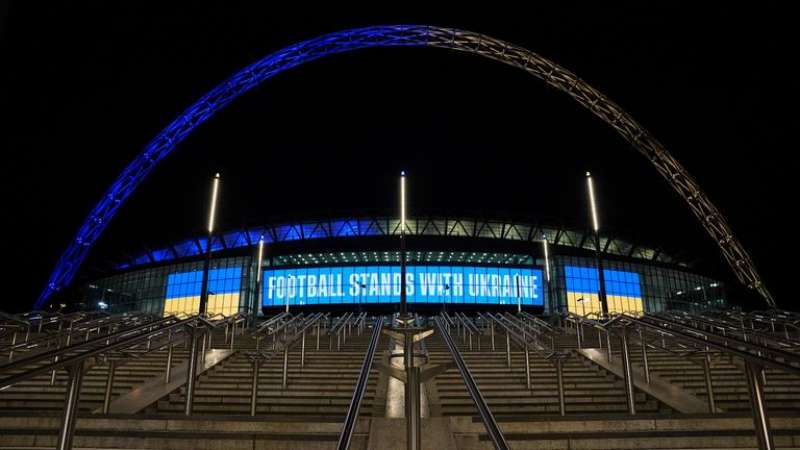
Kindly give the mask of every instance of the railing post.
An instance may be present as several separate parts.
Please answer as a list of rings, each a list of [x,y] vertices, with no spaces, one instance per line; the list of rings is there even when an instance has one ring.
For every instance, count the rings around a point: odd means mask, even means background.
[[[405,414],[407,422],[407,448],[411,450],[420,450],[421,446],[420,389],[420,371],[419,367],[414,367],[414,347],[413,334],[409,333],[405,333],[404,346],[404,360],[407,378],[405,388]]]
[[[611,338],[609,330],[606,330],[607,348],[607,353],[608,361],[611,362],[613,361],[613,353],[612,349]]]
[[[527,389],[531,391],[531,374],[530,359],[528,345],[525,341],[525,347],[524,351],[525,355],[525,361],[526,381]]]
[[[715,403],[715,397],[713,389],[713,385],[711,369],[711,358],[708,347],[706,347],[706,352],[703,358],[703,364],[705,381],[709,411],[712,414],[716,413],[717,409]]]
[[[648,357],[647,350],[646,335],[640,328],[639,333],[642,350],[642,354],[643,366],[645,377],[646,383],[650,385],[650,375]]]
[[[109,413],[114,381],[116,366],[116,360],[111,359],[109,362],[109,365],[105,390],[103,408],[103,414],[107,414]]]
[[[490,320],[490,328],[491,346],[491,350],[494,351],[496,350],[495,345],[495,331],[494,320]]]
[[[61,426],[58,439],[57,450],[71,450],[76,420],[75,418],[78,406],[80,391],[84,373],[86,369],[84,363],[80,362],[75,365],[66,368],[69,376],[65,400],[64,412],[62,418]]]
[[[56,377],[56,369],[53,369],[51,373],[50,385],[53,386],[55,385]],[[70,344],[71,338],[71,334],[68,334],[66,338],[64,347],[68,347]],[[53,363],[58,362],[59,358],[58,356],[54,356]],[[59,339],[59,343],[58,348],[61,348],[60,341],[60,337]],[[59,331],[61,329],[60,325],[59,327]]]
[[[555,365],[556,365],[557,384],[558,388],[559,407],[559,411],[561,416],[565,416],[565,397],[563,377],[563,363],[561,357],[556,357]]]
[[[506,354],[507,366],[510,370],[511,366],[511,350],[510,335],[508,330],[506,330]]]
[[[624,381],[629,412],[632,416],[636,414],[634,384],[630,358],[629,348],[627,336],[628,332],[627,327],[621,327],[621,338],[622,344],[621,353],[623,369]]]
[[[198,338],[203,341],[202,342],[202,347],[201,345],[200,351],[198,355],[197,360],[199,364],[203,364],[204,362],[205,355],[207,348],[207,336],[204,334],[200,334],[202,335]],[[210,333],[210,329],[206,333]]]
[[[300,365],[301,371],[304,367],[305,349],[305,343],[306,333],[305,328],[302,332],[301,343],[301,352]]]
[[[289,350],[288,346],[285,346],[283,354],[283,359],[282,382],[282,389],[287,389],[288,385],[288,368],[289,354]]]
[[[173,351],[174,346],[171,340],[168,344],[168,352],[166,364],[165,377],[165,384],[170,382],[171,374],[171,370],[173,355]]]
[[[194,390],[198,358],[197,356],[198,350],[198,341],[197,324],[192,328],[191,337],[191,342],[187,375],[186,390],[184,414],[188,416],[192,414]]]
[[[236,326],[235,321],[232,326],[232,331],[230,334],[230,350],[234,350],[234,344],[236,332]]]
[[[250,415],[255,417],[257,407],[258,387],[260,364],[260,360],[258,356],[253,358],[252,378],[251,395]]]
[[[774,444],[770,430],[769,420],[764,402],[764,396],[762,380],[759,374],[761,368],[748,361],[745,361],[745,369],[750,397],[751,408],[758,445],[760,450],[774,450]]]
[[[16,346],[17,337],[17,333],[15,330],[12,336],[11,346],[11,349],[9,353],[8,360],[9,362],[13,360],[14,350],[15,344]]]

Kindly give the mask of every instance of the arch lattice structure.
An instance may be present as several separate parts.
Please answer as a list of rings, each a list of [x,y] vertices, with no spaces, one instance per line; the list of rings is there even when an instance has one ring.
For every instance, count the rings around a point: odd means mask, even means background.
[[[455,50],[483,56],[521,69],[564,92],[611,126],[640,153],[650,161],[655,168],[687,203],[689,208],[718,245],[740,282],[759,293],[770,306],[775,306],[773,299],[763,284],[749,255],[735,236],[726,220],[686,170],[655,138],[620,107],[574,74],[551,61],[521,47],[477,33],[455,29],[416,25],[394,25],[369,27],[332,33],[298,43],[271,54],[240,71],[213,89],[182,113],[152,140],[118,177],[84,221],[77,234],[59,260],[35,306],[40,308],[49,296],[70,283],[91,247],[104,230],[119,208],[156,165],[199,125],[236,98],[278,73],[328,55],[375,47],[431,47]]]

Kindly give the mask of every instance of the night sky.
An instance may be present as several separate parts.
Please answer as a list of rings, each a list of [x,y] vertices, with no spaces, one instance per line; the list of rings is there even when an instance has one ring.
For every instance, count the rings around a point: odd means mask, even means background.
[[[278,11],[268,2],[240,6],[127,2],[79,2],[47,6],[40,2],[0,1],[0,103],[5,110],[1,130],[5,238],[0,243],[6,264],[2,310],[23,310],[33,303],[58,258],[84,218],[116,176],[161,129],[199,97],[240,68],[287,45],[328,32],[378,24],[429,24],[473,30],[526,47],[568,68],[627,110],[680,160],[725,215],[749,252],[780,306],[794,310],[794,260],[797,250],[795,207],[798,83],[795,70],[798,36],[789,11],[757,2],[758,8],[701,10],[689,5],[603,9],[573,6],[565,9],[516,10],[512,7],[441,12],[320,10]],[[409,172],[409,215],[442,214],[532,219],[581,227],[588,226],[583,173],[595,173],[603,228],[642,242],[682,249],[696,258],[700,270],[729,282],[734,299],[760,307],[755,297],[741,294],[721,254],[683,202],[647,162],[605,124],[566,96],[523,72],[484,58],[439,49],[383,48],[328,57],[281,74],[240,98],[199,128],[156,169],[119,212],[87,259],[81,277],[85,280],[122,255],[202,234],[209,177],[219,171],[223,178],[219,229],[336,216],[397,213],[397,175],[402,168]]]

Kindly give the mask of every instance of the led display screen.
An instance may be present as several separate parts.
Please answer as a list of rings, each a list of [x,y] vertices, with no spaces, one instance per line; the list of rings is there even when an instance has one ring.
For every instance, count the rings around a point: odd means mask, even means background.
[[[361,266],[357,267],[338,267],[271,269],[263,271],[263,305],[268,307],[288,304],[299,305],[355,303],[395,303],[400,301],[400,266]],[[457,266],[407,266],[406,281],[407,301],[417,303],[517,304],[518,297],[522,305],[542,305],[541,270],[534,268],[512,268]]]
[[[199,310],[200,299],[202,284],[202,271],[191,271],[168,274],[163,312],[164,317],[174,314],[197,314]],[[238,267],[210,269],[208,279],[208,299],[207,312],[211,315],[217,314],[232,315],[239,311],[239,297],[241,286],[242,269]]]
[[[598,314],[602,311],[599,295],[599,282],[597,269],[590,267],[564,266],[566,281],[568,311],[583,315]],[[639,275],[634,272],[604,269],[604,277],[607,303],[609,313],[624,313],[638,315],[643,313],[643,304],[640,279]]]

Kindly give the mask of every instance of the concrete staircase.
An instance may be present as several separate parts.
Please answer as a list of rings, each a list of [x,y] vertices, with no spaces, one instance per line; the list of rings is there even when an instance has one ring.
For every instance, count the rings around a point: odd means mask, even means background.
[[[648,364],[651,372],[707,401],[706,384],[701,354],[694,356],[691,360],[678,354],[648,349]],[[750,412],[750,399],[742,365],[725,356],[713,355],[711,366],[711,375],[716,406],[727,412]],[[768,410],[773,413],[786,412],[790,413],[800,411],[800,376],[767,368],[765,377],[766,381],[764,390]],[[639,345],[633,347],[632,362],[640,367],[643,363]]]
[[[296,346],[289,354],[287,389],[282,389],[282,376],[283,358],[281,353],[262,363],[260,368],[257,412],[258,416],[331,416],[341,421],[346,413],[360,369],[369,340],[369,334],[358,335],[354,332],[339,349],[328,350],[327,336],[320,340],[320,350],[316,350],[314,337],[308,335],[304,367],[300,368],[300,350]],[[195,389],[194,414],[249,415],[252,384],[252,363],[243,350],[200,376]],[[185,387],[160,400],[151,412],[168,413],[182,412],[185,404]],[[361,411],[364,415],[371,412],[379,376],[377,369],[373,368]],[[243,348],[253,346],[253,339],[240,339]],[[388,338],[384,337],[381,345],[388,345]]]
[[[525,371],[524,352],[512,345],[511,368],[507,367],[504,335],[496,334],[496,351],[491,351],[490,339],[485,335],[481,341],[481,351],[477,351],[477,338],[473,343],[473,351],[469,350],[468,345],[460,339],[456,339],[463,356],[495,416],[517,415],[559,414],[559,406],[556,371],[553,363],[534,353],[530,353],[532,390],[527,389]],[[626,401],[622,380],[577,355],[564,361],[563,370],[566,410],[567,414],[603,414],[626,412]],[[457,370],[452,369],[435,378],[427,387],[436,401],[431,402],[432,413],[445,416],[478,414]],[[440,337],[436,335],[426,341],[432,363],[445,363],[451,360],[450,354]],[[637,407],[643,412],[660,412],[668,409],[643,393],[637,393]]]
[[[239,351],[200,376],[196,385],[193,416],[184,416],[185,388],[175,390],[135,415],[91,413],[102,404],[108,367],[96,366],[84,378],[74,448],[145,449],[334,449],[372,330],[368,329],[360,337],[354,330],[340,350],[324,336],[317,351],[314,335],[307,334],[305,363],[301,370],[299,345],[290,352],[287,389],[282,389],[282,354],[261,364],[256,417],[249,417],[252,374],[252,363],[245,353],[256,345],[247,334],[237,336],[234,347]],[[637,416],[628,416],[622,380],[576,353],[564,362],[566,416],[560,417],[555,369],[552,363],[531,352],[532,390],[526,387],[523,351],[512,346],[511,367],[507,367],[504,334],[496,333],[496,350],[491,352],[489,336],[482,337],[480,351],[453,335],[467,364],[513,449],[687,449],[756,448],[747,390],[740,368],[726,359],[715,359],[712,368],[717,403],[726,413],[681,415],[641,391],[636,394]],[[0,448],[52,448],[56,444],[67,374],[59,371],[53,387],[47,374],[0,391]],[[492,447],[457,369],[450,369],[427,382],[423,389],[427,398],[427,416],[423,421],[423,448],[460,449],[488,449]],[[388,376],[373,366],[351,449],[405,449],[405,420],[385,417]],[[767,401],[777,448],[800,448],[800,381],[797,377],[767,371]],[[702,367],[669,352],[649,351],[650,371],[704,399],[705,385]],[[166,351],[156,351],[117,367],[114,386],[115,398],[151,378],[164,375]],[[436,334],[423,342],[431,364],[447,364],[452,358],[441,337]],[[381,361],[392,342],[383,335],[374,361]],[[213,337],[214,347],[229,348],[223,332],[217,329]],[[558,338],[561,348],[575,347],[574,334]],[[184,348],[176,347],[173,365],[188,358]],[[632,362],[640,363],[640,350],[632,345]],[[597,346],[589,338],[584,346]]]
[[[68,377],[65,370],[57,370],[55,380],[51,386],[51,373],[44,374],[16,384],[0,393],[0,410],[7,412],[16,411],[61,411],[64,406],[64,399]],[[149,379],[164,374],[166,366],[167,351],[156,351],[128,360],[116,367],[111,399],[124,394]],[[84,376],[79,405],[79,411],[91,411],[102,406],[104,398],[108,373],[108,364],[93,366]],[[174,350],[173,366],[188,358],[188,351],[179,347]]]

